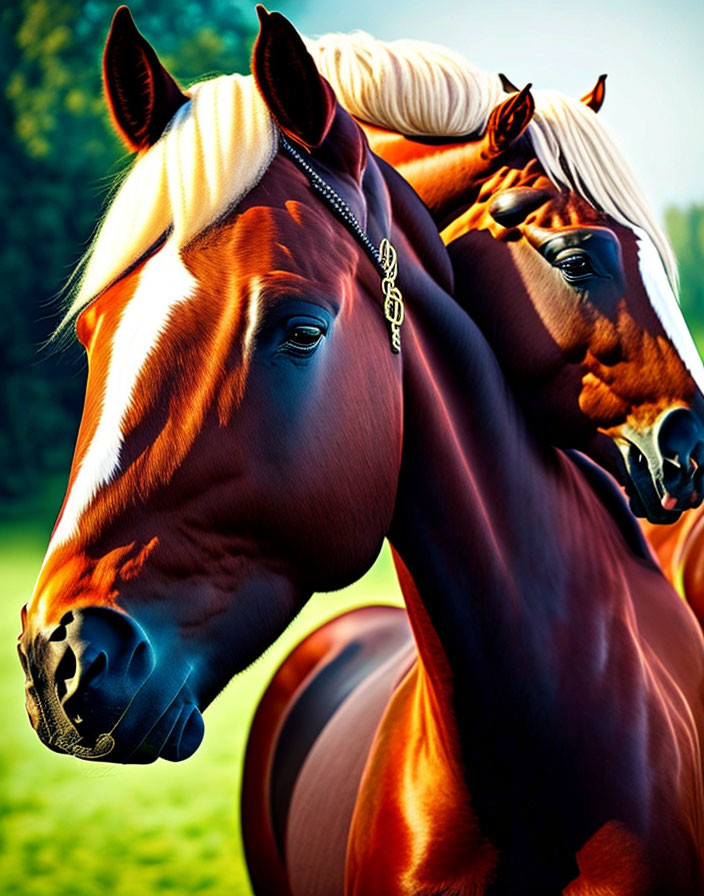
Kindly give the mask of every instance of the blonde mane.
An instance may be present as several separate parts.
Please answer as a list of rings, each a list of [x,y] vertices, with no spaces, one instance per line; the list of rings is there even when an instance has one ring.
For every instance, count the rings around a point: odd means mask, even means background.
[[[479,69],[452,51],[433,44],[407,40],[382,42],[361,31],[350,34],[331,34],[305,42],[321,73],[328,79],[343,107],[365,122],[412,136],[479,136],[484,133],[491,110],[505,98],[499,76]],[[623,225],[643,229],[657,248],[673,290],[677,293],[677,265],[667,237],[653,213],[631,169],[613,137],[598,116],[583,103],[555,91],[533,91],[537,110],[526,132],[535,153],[549,178],[558,186],[569,189]]]
[[[59,330],[96,296],[143,256],[169,231],[179,250],[242,199],[259,181],[271,163],[278,147],[278,129],[251,76],[235,75],[217,77],[197,84],[189,90],[190,101],[181,107],[160,140],[137,158],[114,195],[76,277],[70,304]]]
[[[95,297],[146,254],[168,232],[180,249],[234,206],[257,184],[271,163],[278,147],[278,129],[251,76],[234,75],[205,80],[189,89],[190,101],[179,110],[162,137],[136,160],[120,184],[73,279],[68,310],[58,331]],[[484,132],[491,111],[505,97],[499,76],[479,69],[455,52],[433,44],[408,40],[384,43],[362,32],[329,35],[305,42],[323,75],[329,80],[343,106],[362,120],[409,135],[478,136]],[[657,248],[675,293],[677,284],[676,262],[665,233],[658,224],[630,168],[605,126],[585,104],[553,91],[535,91],[536,112],[527,132],[534,150],[548,176],[626,226],[642,228]]]

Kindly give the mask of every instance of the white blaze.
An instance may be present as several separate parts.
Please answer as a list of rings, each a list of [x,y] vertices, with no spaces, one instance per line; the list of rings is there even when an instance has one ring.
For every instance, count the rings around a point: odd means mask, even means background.
[[[102,486],[109,483],[119,468],[123,435],[122,426],[130,408],[135,387],[144,365],[158,344],[159,337],[165,330],[173,310],[193,294],[196,282],[181,260],[176,244],[171,238],[142,269],[135,292],[124,309],[114,335],[100,418],[92,440],[84,455],[68,496],[61,519],[48,548],[47,557],[56,547],[69,539],[76,533],[81,516]]]
[[[704,366],[668,279],[660,256],[649,236],[641,228],[633,227],[637,240],[639,267],[643,283],[655,311],[667,335],[672,342],[681,359],[688,369],[700,391],[704,393]]]

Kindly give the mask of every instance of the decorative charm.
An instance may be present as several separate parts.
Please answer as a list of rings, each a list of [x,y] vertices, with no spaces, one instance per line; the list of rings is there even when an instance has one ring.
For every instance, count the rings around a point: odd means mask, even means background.
[[[397,272],[397,253],[387,238],[383,238],[377,249],[345,201],[315,170],[312,166],[289,142],[282,133],[281,138],[281,146],[283,150],[307,177],[312,187],[358,242],[379,271],[382,281],[382,290],[384,297],[384,315],[389,325],[390,331],[391,348],[394,353],[401,353],[400,328],[405,316],[403,297],[396,284]]]
[[[401,350],[401,337],[400,328],[404,319],[404,306],[402,294],[396,284],[396,280],[398,271],[396,251],[388,239],[384,237],[379,246],[379,260],[384,272],[381,285],[384,296],[384,315],[389,324],[392,351],[398,354]]]

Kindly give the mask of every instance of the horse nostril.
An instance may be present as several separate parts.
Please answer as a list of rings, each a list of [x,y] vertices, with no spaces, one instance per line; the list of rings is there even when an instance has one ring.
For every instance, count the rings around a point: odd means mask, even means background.
[[[670,491],[680,485],[682,481],[687,479],[691,476],[688,468],[683,465],[678,457],[664,457],[662,465],[663,475],[665,487]]]
[[[105,676],[108,670],[108,657],[105,651],[100,651],[81,674],[81,683],[84,687],[91,686],[98,686]]]
[[[647,472],[648,466],[645,455],[633,444],[630,449],[629,457],[629,461],[635,467],[642,471]]]
[[[65,640],[67,636],[67,627],[73,622],[74,618],[72,611],[69,611],[64,614],[59,623],[59,624],[50,635],[48,640],[54,642],[59,642]]]
[[[75,654],[72,649],[68,647],[57,667],[55,675],[57,694],[60,701],[63,701],[68,691],[70,685],[76,674],[77,667]]]
[[[56,745],[59,735],[71,738],[80,737],[81,748],[92,749],[116,726],[152,672],[156,662],[154,652],[145,631],[129,616],[116,610],[100,606],[87,606],[65,613],[53,628],[37,635],[30,646],[31,652],[24,646],[26,657],[20,651],[20,659],[31,674],[27,675],[37,692],[28,703],[30,715],[35,708],[42,725],[40,736],[45,742]]]
[[[138,688],[148,679],[155,667],[155,659],[153,651],[150,645],[146,641],[142,640],[137,644],[127,667],[126,674],[131,681],[134,687]]]
[[[662,467],[663,485],[666,491],[665,499],[676,499],[682,508],[700,501],[701,489],[701,476],[700,469],[704,460],[704,448],[702,441],[704,430],[698,417],[689,409],[679,408],[665,413],[656,431],[657,445],[661,459]]]
[[[689,459],[695,448],[701,440],[703,432],[702,425],[692,412],[686,409],[679,408],[665,414],[661,421],[657,435],[658,446],[663,458],[676,459],[686,468],[689,464]]]

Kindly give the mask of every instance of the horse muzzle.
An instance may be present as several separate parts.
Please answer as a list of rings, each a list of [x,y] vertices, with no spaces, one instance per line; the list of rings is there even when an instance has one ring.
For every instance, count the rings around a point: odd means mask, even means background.
[[[679,407],[661,415],[650,429],[640,432],[625,426],[618,441],[628,474],[626,486],[632,512],[637,516],[644,517],[653,523],[665,524],[675,522],[682,512],[701,504],[704,493],[704,425],[692,411]]]
[[[57,626],[31,636],[27,632],[21,636],[18,649],[26,680],[26,702],[29,718],[43,743],[52,750],[85,759],[129,763],[147,763],[161,757],[176,761],[188,758],[200,745],[204,731],[203,720],[190,687],[190,668],[170,657],[159,663],[158,653],[146,633],[134,619],[113,609],[97,606],[67,611]]]

